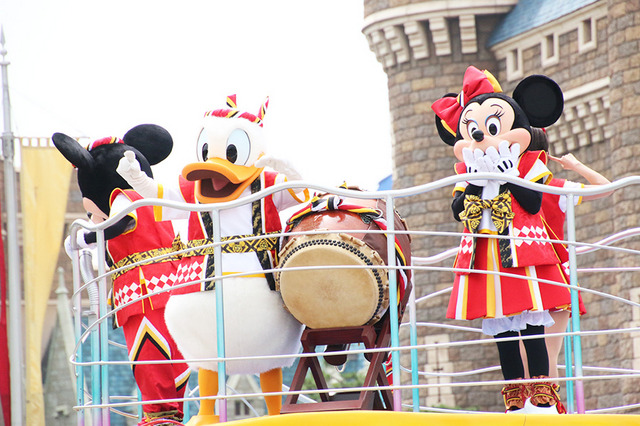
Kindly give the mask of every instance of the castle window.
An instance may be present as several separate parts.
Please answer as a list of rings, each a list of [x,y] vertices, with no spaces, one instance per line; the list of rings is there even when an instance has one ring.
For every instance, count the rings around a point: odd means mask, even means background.
[[[548,58],[554,56],[554,35],[552,34],[553,35],[548,35],[546,38],[546,47],[547,51],[545,56]]]
[[[516,48],[508,52],[506,60],[507,70],[507,80],[514,80],[520,78],[523,74],[522,55],[520,49]]]
[[[557,34],[553,33],[545,36],[541,44],[541,56],[542,54],[541,63],[543,67],[551,66],[557,64],[559,60],[559,49],[558,38]]]
[[[581,22],[578,27],[578,51],[581,53],[592,50],[596,48],[596,26],[592,17]]]
[[[582,22],[583,30],[583,43],[588,43],[592,41],[593,36],[591,30],[592,32],[592,23],[591,19],[587,19],[589,20],[585,20]]]

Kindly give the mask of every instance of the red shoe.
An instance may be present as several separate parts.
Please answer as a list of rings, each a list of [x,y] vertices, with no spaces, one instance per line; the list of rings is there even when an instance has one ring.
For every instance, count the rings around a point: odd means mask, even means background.
[[[507,413],[512,412],[516,412],[524,407],[525,400],[526,398],[524,394],[525,387],[521,384],[508,384],[503,387],[501,392],[503,396],[503,398]]]
[[[532,406],[543,408],[547,408],[552,407],[559,414],[566,414],[566,410],[560,399],[558,392],[560,386],[547,382],[536,382],[530,384],[531,394],[530,401]],[[547,378],[544,376],[537,376],[536,378]]]

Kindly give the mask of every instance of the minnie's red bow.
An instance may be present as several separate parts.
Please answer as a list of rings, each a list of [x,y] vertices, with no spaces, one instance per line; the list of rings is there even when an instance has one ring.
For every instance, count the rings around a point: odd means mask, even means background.
[[[479,95],[489,93],[502,92],[501,87],[493,75],[487,71],[481,71],[473,66],[469,66],[466,71],[463,80],[463,88],[461,93],[456,97],[445,97],[438,100],[432,104],[432,109],[441,120],[444,127],[452,134],[456,135],[460,115],[466,103],[473,98]]]

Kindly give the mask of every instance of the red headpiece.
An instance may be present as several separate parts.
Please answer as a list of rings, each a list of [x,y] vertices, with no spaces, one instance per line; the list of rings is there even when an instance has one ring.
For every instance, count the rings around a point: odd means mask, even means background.
[[[111,144],[116,143],[124,143],[120,138],[116,137],[104,137],[93,142],[87,146],[87,150],[90,151],[98,146]]]
[[[481,94],[502,92],[500,85],[493,75],[488,71],[481,71],[473,66],[469,66],[465,73],[463,81],[463,88],[460,94],[456,97],[443,97],[432,104],[432,109],[440,119],[443,126],[455,136],[461,112],[468,101]]]
[[[243,118],[257,124],[261,127],[263,126],[263,121],[269,101],[268,97],[261,107],[260,111],[257,116],[251,113],[239,111],[237,108],[236,95],[234,94],[227,97],[227,108],[219,109],[206,112],[204,117],[211,116],[226,118]]]

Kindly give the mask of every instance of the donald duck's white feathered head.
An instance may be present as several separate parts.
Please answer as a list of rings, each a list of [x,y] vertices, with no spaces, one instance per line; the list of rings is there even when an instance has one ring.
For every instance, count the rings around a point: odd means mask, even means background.
[[[196,182],[195,190],[198,201],[202,203],[222,202],[236,199],[259,176],[263,169],[255,166],[256,161],[265,154],[266,143],[262,125],[269,99],[266,99],[257,115],[241,111],[237,108],[236,95],[227,96],[227,108],[210,111],[205,114],[203,126],[197,141],[197,150],[198,162],[189,164],[183,168],[182,174],[185,179]]]

